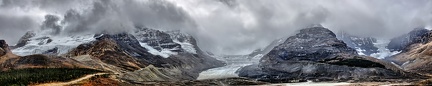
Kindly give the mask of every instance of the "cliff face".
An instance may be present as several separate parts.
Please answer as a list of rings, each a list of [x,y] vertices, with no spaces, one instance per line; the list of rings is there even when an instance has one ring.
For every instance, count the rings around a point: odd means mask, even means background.
[[[322,27],[313,27],[300,30],[300,32],[294,36],[289,37],[285,42],[275,47],[267,54],[262,58],[259,64],[248,66],[239,70],[239,76],[252,78],[265,81],[276,82],[285,82],[309,80],[316,81],[345,81],[349,80],[366,81],[371,81],[385,79],[400,79],[421,78],[422,76],[415,74],[405,72],[393,65],[371,57],[361,56],[353,49],[349,47],[343,42],[337,39],[335,34],[331,31]]]

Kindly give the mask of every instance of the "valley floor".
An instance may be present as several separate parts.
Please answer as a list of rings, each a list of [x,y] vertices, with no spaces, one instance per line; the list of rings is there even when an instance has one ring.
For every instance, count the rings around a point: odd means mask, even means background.
[[[93,74],[87,75],[85,76],[68,82],[61,82],[49,83],[34,85],[35,86],[62,86],[75,84],[81,81],[92,78],[93,77],[99,75],[103,75],[108,73],[95,73],[97,74]]]

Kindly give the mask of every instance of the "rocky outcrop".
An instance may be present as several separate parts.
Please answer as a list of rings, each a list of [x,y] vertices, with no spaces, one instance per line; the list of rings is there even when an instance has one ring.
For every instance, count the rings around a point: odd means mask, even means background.
[[[407,34],[391,39],[391,41],[388,45],[387,48],[391,51],[407,51],[408,47],[410,47],[410,45],[418,43],[425,43],[429,42],[430,38],[431,31],[423,28],[417,28]]]
[[[6,43],[5,40],[0,40],[0,56],[2,56],[6,55],[6,53],[10,52],[9,47]]]
[[[259,64],[248,66],[241,69],[238,72],[240,77],[247,77],[270,82],[294,82],[310,80],[315,81],[346,81],[350,80],[361,81],[370,81],[390,79],[422,78],[422,76],[415,74],[404,72],[394,65],[371,57],[361,56],[353,49],[349,47],[343,42],[337,39],[335,34],[331,31],[322,27],[312,27],[303,29],[297,34],[288,38],[285,42],[277,46],[262,58]]]

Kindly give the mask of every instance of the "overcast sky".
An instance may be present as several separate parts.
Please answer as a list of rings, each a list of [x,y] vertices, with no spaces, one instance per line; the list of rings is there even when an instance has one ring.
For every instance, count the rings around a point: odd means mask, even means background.
[[[336,32],[343,31],[362,36],[370,36],[384,38],[390,38],[405,33],[417,27],[430,27],[432,16],[432,0],[0,0],[0,39],[5,39],[10,43],[14,44],[26,31],[33,30],[38,30],[55,27],[61,31],[57,34],[63,35],[67,34],[96,33],[103,31],[114,33],[127,31],[131,31],[134,26],[144,26],[157,29],[166,30],[180,30],[188,33],[194,36],[198,41],[200,47],[204,50],[219,54],[246,54],[256,49],[264,47],[274,40],[284,37],[293,35],[300,29],[313,24],[320,24]]]

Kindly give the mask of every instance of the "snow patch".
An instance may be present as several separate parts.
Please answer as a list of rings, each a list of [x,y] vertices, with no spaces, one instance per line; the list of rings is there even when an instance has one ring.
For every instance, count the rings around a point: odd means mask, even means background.
[[[197,54],[196,49],[195,49],[193,44],[186,42],[181,42],[176,39],[172,41],[174,42],[181,45],[181,48],[190,53]]]
[[[159,51],[151,46],[150,46],[146,43],[140,43],[140,45],[148,50],[148,52],[154,55],[158,55],[163,57],[166,58],[167,58],[172,55],[176,55],[177,53],[170,50],[172,49],[163,49],[160,51]]]
[[[104,36],[104,34],[100,34],[94,37],[95,38],[99,38],[103,36]]]
[[[252,57],[248,57],[248,59],[260,59],[265,56],[263,55],[265,54],[258,54]]]
[[[367,51],[358,47],[355,47],[355,48],[359,55],[367,55],[362,52]]]

